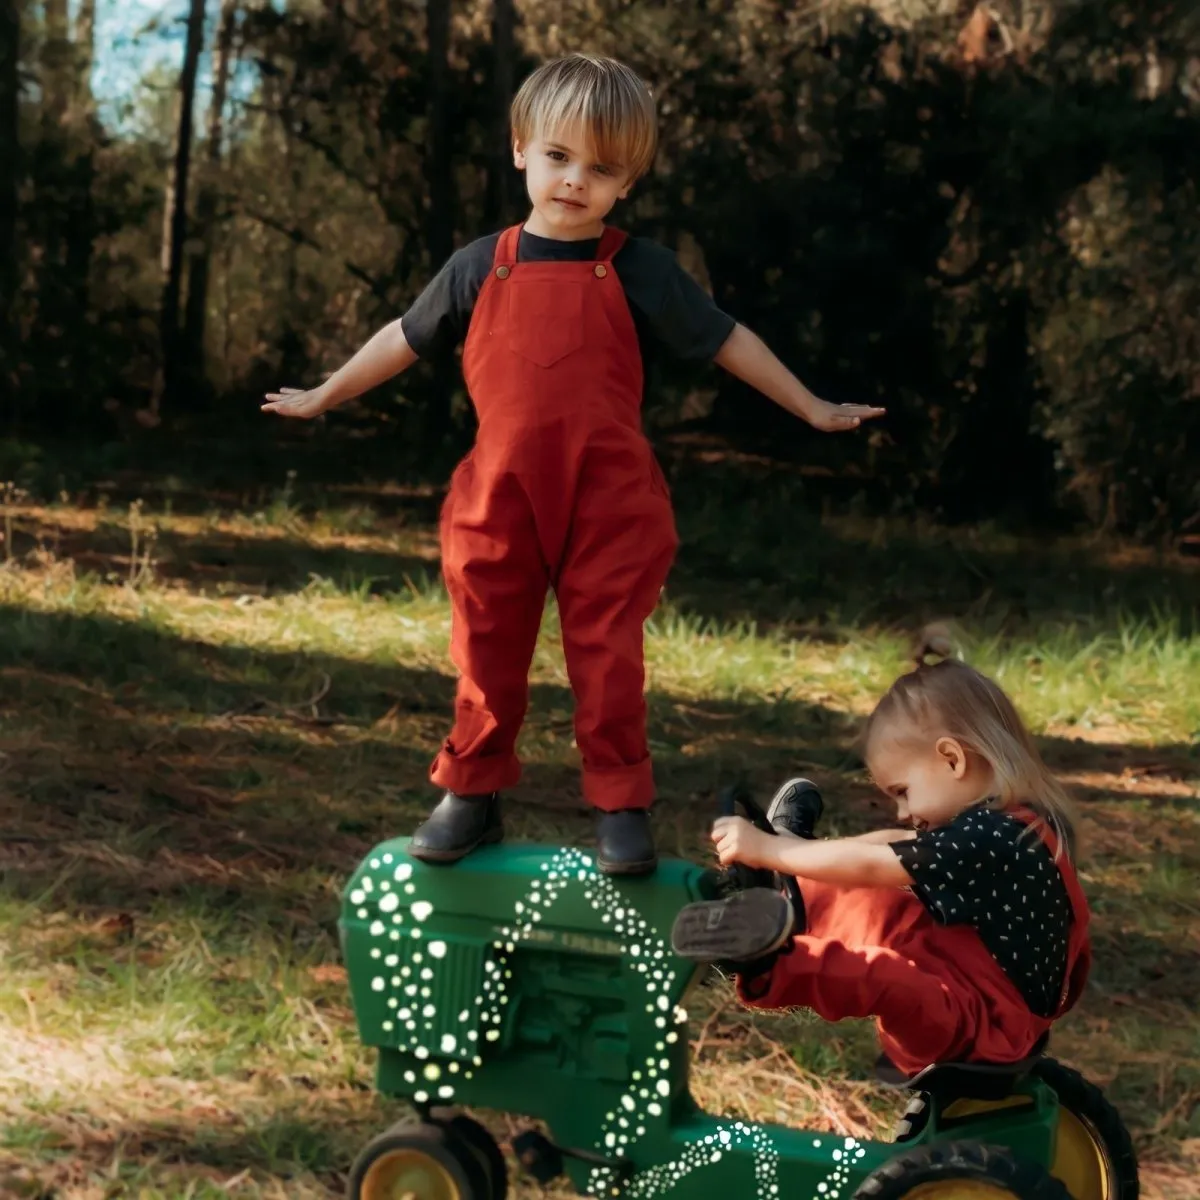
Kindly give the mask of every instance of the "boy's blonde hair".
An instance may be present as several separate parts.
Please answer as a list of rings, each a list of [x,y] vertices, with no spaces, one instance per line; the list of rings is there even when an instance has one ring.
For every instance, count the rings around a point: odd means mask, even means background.
[[[510,107],[513,136],[522,147],[535,138],[578,124],[590,132],[598,159],[627,171],[631,182],[646,174],[652,165],[657,145],[657,121],[655,104],[648,87],[630,68],[612,58],[575,54],[545,63],[524,80]]]
[[[1067,794],[1045,764],[1011,700],[995,682],[962,661],[948,657],[930,665],[928,657],[952,653],[943,634],[924,636],[916,657],[916,668],[897,679],[869,716],[864,736],[864,746],[883,726],[898,723],[918,732],[952,737],[990,764],[998,790],[993,805],[1000,810],[1021,806],[1031,808],[1056,836],[1060,849],[1074,855],[1076,836],[1073,805]]]

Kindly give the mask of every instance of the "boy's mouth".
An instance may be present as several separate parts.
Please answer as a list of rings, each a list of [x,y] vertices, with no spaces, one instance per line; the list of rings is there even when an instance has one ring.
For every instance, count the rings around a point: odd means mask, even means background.
[[[555,198],[555,202],[561,205],[574,209],[583,209],[587,206],[580,202],[563,198]]]

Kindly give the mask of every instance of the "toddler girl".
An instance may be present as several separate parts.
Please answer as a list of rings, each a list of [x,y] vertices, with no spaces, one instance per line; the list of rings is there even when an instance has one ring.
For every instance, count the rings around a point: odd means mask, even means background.
[[[865,758],[874,781],[895,803],[899,821],[908,827],[825,841],[810,840],[821,799],[808,781],[794,780],[778,794],[767,815],[780,837],[763,832],[738,816],[718,819],[712,834],[722,866],[741,864],[770,885],[770,871],[797,877],[803,903],[789,903],[775,887],[753,887],[728,899],[690,904],[679,914],[672,934],[676,953],[698,960],[727,963],[736,975],[740,998],[753,1007],[808,1006],[827,1020],[874,1015],[885,1054],[907,1075],[938,1061],[1016,1062],[1028,1056],[1045,1031],[1077,1001],[1090,967],[1089,912],[1070,859],[1074,837],[1066,794],[1047,769],[1008,697],[993,681],[954,658],[928,665],[923,649],[916,669],[898,679],[876,707],[866,729]]]

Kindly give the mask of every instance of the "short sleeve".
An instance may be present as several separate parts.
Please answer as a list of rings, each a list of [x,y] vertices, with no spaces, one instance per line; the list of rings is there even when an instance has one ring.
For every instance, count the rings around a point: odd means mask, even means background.
[[[986,808],[976,808],[962,814],[948,825],[921,832],[914,838],[892,843],[893,850],[913,880],[913,891],[933,916],[943,924],[978,924],[990,915],[989,910],[998,892],[996,877],[1013,857],[1022,827],[1010,818]]]
[[[731,334],[736,324],[682,267],[674,253],[653,241],[637,237],[629,240],[613,260],[630,304],[651,337],[678,358],[702,361],[713,359]]]
[[[493,259],[498,235],[476,241],[454,253],[403,316],[401,322],[406,341],[420,359],[447,356],[466,336],[474,306]]]

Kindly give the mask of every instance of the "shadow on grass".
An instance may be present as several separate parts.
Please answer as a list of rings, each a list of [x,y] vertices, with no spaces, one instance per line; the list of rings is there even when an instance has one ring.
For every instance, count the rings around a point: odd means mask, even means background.
[[[1116,552],[1099,544],[1067,546],[1033,534],[1017,539],[996,530],[934,528],[915,517],[829,524],[819,514],[841,515],[843,506],[830,507],[825,486],[788,469],[767,469],[730,460],[712,465],[680,454],[669,463],[683,545],[668,589],[677,609],[724,623],[743,621],[811,637],[854,626],[885,624],[913,630],[932,617],[960,617],[1002,633],[1064,623],[1096,624],[1174,616],[1184,636],[1196,633],[1200,599],[1200,563],[1174,556]],[[291,512],[313,513],[352,506],[359,531],[433,530],[448,472],[432,460],[406,466],[392,460],[374,438],[367,449],[345,439],[323,449],[320,437],[294,432],[284,444],[210,445],[204,454],[175,462],[170,446],[153,466],[128,467],[80,480],[85,493],[101,484],[113,504],[144,497],[156,510],[169,502],[175,512],[268,511],[285,495]],[[412,571],[437,572],[437,559],[354,547],[314,546],[300,534],[261,538],[209,533],[199,537],[163,536],[156,550],[164,575],[200,584],[219,578],[276,591],[296,590],[314,575],[379,591],[398,590]],[[127,554],[127,534],[113,525],[93,547],[78,546],[80,557]],[[298,464],[299,481],[288,481],[289,463]],[[354,455],[353,474],[339,455]]]
[[[13,804],[6,834],[31,846],[114,840],[138,857],[176,856],[156,880],[99,858],[86,874],[96,903],[103,889],[94,881],[115,871],[131,886],[240,887],[206,860],[252,863],[267,878],[288,870],[348,871],[371,844],[415,826],[435,796],[426,779],[428,766],[449,726],[454,681],[438,671],[317,654],[287,653],[185,639],[148,624],[106,616],[48,613],[0,605],[4,783]],[[649,694],[650,733],[661,794],[655,817],[665,852],[700,854],[720,783],[742,776],[763,793],[797,769],[827,781],[858,773],[854,721],[841,712],[803,701],[696,701],[657,691]],[[511,838],[590,843],[593,834],[580,795],[568,689],[535,683],[522,747],[526,776],[507,808]],[[1185,744],[1133,749],[1045,738],[1042,745],[1051,763],[1105,762],[1106,772],[1143,760],[1184,777],[1195,770],[1194,748]],[[888,804],[857,778],[843,782],[830,826],[845,833],[888,818]]]

